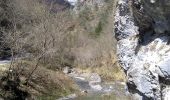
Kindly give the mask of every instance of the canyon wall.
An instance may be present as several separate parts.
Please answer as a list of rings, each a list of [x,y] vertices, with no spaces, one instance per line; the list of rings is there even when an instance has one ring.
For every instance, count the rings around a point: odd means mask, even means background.
[[[119,62],[127,76],[127,86],[130,93],[138,100],[170,100],[170,86],[169,88],[170,82],[170,48],[169,43],[170,37],[169,39],[170,33],[170,1],[166,0],[118,0],[117,5],[115,19],[115,36],[117,40],[117,53]]]

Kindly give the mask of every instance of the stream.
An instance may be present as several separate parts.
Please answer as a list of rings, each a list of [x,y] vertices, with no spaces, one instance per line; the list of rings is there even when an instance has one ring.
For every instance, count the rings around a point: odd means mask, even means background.
[[[96,80],[96,82],[93,80],[91,80],[89,79],[90,75],[84,74],[71,73],[67,75],[73,79],[73,80],[77,85],[78,86],[81,93],[79,94],[72,94],[66,97],[64,97],[57,100],[132,100],[131,96],[129,94],[126,89],[126,86],[124,82],[114,81],[116,82],[106,82],[102,81],[100,82]]]

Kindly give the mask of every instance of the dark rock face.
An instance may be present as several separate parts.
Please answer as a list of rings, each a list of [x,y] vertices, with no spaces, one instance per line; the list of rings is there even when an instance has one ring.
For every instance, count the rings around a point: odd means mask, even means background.
[[[170,1],[166,0],[118,0],[116,11],[115,22],[115,36],[118,42],[117,51],[118,59],[127,76],[127,84],[129,91],[133,94],[137,96],[137,100],[170,100],[170,80],[169,82],[170,76],[170,48],[169,44],[170,36]]]

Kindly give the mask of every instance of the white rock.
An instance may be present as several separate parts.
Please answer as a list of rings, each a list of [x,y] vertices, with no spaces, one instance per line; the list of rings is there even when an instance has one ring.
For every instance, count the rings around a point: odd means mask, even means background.
[[[100,78],[99,74],[95,73],[92,73],[89,78],[89,82],[94,83],[100,83],[101,81],[101,76]]]
[[[170,87],[165,87],[167,88],[163,89],[163,92],[162,92],[164,96],[164,100],[170,100]]]
[[[85,77],[80,77],[76,76],[75,78],[82,80],[85,80]]]
[[[117,46],[117,51],[118,59],[122,67],[125,71],[127,76],[128,81],[127,81],[129,86],[128,89],[132,89],[135,94],[135,91],[137,95],[141,95],[142,99],[147,99],[160,100],[165,97],[170,98],[168,97],[169,93],[167,91],[163,98],[160,92],[162,92],[161,88],[161,84],[168,86],[167,82],[169,82],[170,76],[170,45],[167,45],[170,39],[169,35],[170,33],[170,20],[169,16],[170,16],[169,10],[163,10],[166,9],[170,9],[170,1],[168,0],[133,0],[133,1],[132,5],[129,5],[131,2],[130,0],[118,0],[118,4],[116,13],[115,18],[115,34],[117,41],[118,39]],[[147,30],[140,32],[139,30],[145,29],[149,27],[149,31]],[[163,81],[168,81],[166,82],[162,83],[160,79],[160,75],[162,77]],[[134,20],[134,15],[135,17],[138,20]],[[139,40],[141,42],[142,39],[142,43],[139,44]],[[130,7],[130,6],[134,6],[135,7]],[[143,37],[139,37],[139,35],[141,36]]]
[[[91,84],[89,84],[91,88],[95,89],[93,90],[99,90],[97,91],[102,90],[102,86],[99,84],[95,85]]]
[[[75,6],[78,1],[79,0],[65,0],[68,2],[73,6]]]
[[[66,66],[63,70],[63,73],[68,74],[72,72],[71,68],[67,67]]]

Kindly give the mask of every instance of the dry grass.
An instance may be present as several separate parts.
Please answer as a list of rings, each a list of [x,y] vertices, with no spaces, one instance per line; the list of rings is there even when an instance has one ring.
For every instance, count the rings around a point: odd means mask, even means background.
[[[5,71],[9,68],[9,64],[0,64],[0,72],[4,72]]]
[[[83,73],[97,73],[101,76],[103,80],[108,81],[123,81],[125,82],[126,80],[125,75],[123,71],[119,65],[117,61],[115,53],[111,53],[110,57],[105,56],[107,57],[106,58],[102,57],[100,61],[101,61],[99,66],[92,67],[78,66],[80,72]]]
[[[26,82],[27,80],[30,75],[30,74],[35,67],[33,66],[35,66],[34,62],[24,61],[22,61],[22,66],[20,61],[20,63],[15,63],[13,71],[19,72],[19,76],[20,84],[18,88],[23,91],[25,91],[30,95],[32,96],[28,97],[37,100],[54,100],[60,97],[62,97],[74,92],[78,90],[76,85],[75,84],[70,78],[66,76],[62,73],[60,72],[47,69],[41,65],[40,65],[34,73],[35,74],[32,74],[30,79],[26,85]],[[18,69],[18,66],[22,67],[26,67],[22,69]],[[6,94],[7,97],[6,98],[11,95],[7,92],[5,92],[9,94]],[[2,82],[0,86],[6,83]],[[6,74],[2,75],[5,76],[5,75]]]
[[[1,77],[4,73],[4,72],[8,70],[10,65],[8,64],[0,64],[0,75]]]
[[[93,73],[98,73],[101,77],[103,80],[108,82],[109,81],[120,81],[125,82],[126,80],[124,72],[123,72],[121,68],[116,65],[114,66],[109,67],[111,66],[94,67],[83,67],[85,68],[80,67],[78,70],[82,73],[90,73],[88,74]]]
[[[30,81],[31,85],[33,81],[33,86],[37,86],[29,90],[37,91],[38,93],[42,93],[43,96],[45,92],[45,95],[49,97],[50,96],[63,96],[68,94],[74,91],[75,91],[76,87],[77,86],[73,84],[75,83],[68,77],[61,72],[57,71],[52,71],[54,70],[47,69],[41,65],[40,65],[37,69],[32,76],[31,80]],[[26,61],[24,63],[25,66],[29,66],[23,70],[25,71],[21,72],[23,73],[23,77],[28,77],[30,71],[31,72],[34,68],[35,67],[30,67],[36,65],[32,62]],[[41,88],[40,88],[38,87],[43,87]],[[43,88],[44,88],[45,89],[41,89]],[[44,92],[41,92],[42,91]]]

